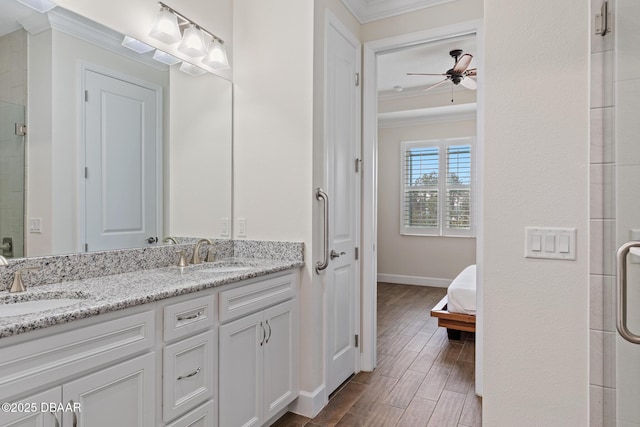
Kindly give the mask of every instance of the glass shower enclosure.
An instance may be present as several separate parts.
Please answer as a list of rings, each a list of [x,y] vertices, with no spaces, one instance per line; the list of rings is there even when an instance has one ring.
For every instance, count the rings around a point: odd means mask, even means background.
[[[25,106],[17,105],[0,101],[0,254],[6,258],[19,257],[24,257],[24,230],[25,216],[24,211],[25,189],[25,138],[22,127],[25,122]]]

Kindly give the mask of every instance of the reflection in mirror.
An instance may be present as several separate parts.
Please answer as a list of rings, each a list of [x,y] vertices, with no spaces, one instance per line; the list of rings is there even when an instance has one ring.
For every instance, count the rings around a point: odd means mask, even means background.
[[[41,15],[12,0],[0,4],[0,156],[0,247],[5,256],[21,257],[144,246],[161,243],[165,236],[204,236],[212,238],[229,238],[231,211],[231,113],[232,83],[210,73],[195,77],[179,71],[179,64],[171,67],[153,60],[153,52],[139,54],[121,47],[122,35],[59,7]],[[16,123],[26,122],[28,131],[25,136],[16,135]]]

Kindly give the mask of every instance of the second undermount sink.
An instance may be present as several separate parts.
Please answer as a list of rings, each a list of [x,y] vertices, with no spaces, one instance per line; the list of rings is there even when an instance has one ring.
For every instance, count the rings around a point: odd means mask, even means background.
[[[40,292],[28,293],[10,294],[0,298],[0,317],[19,316],[76,304],[87,298],[89,296],[81,292]]]
[[[219,266],[215,267],[211,267],[199,270],[198,271],[198,272],[207,273],[220,273],[239,272],[248,270],[252,268],[253,267],[245,266]]]

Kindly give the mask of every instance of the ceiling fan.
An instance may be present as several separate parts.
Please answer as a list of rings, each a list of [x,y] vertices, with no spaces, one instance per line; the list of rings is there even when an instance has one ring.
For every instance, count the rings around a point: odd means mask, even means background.
[[[436,74],[424,73],[407,73],[407,75],[436,76],[445,76],[444,80],[441,81],[424,89],[420,92],[425,92],[441,85],[449,81],[456,85],[459,84],[468,89],[474,90],[477,88],[477,84],[475,80],[471,78],[477,75],[477,68],[468,68],[472,60],[473,56],[467,53],[463,54],[463,50],[459,49],[449,51],[450,56],[454,58],[454,66],[445,73]]]

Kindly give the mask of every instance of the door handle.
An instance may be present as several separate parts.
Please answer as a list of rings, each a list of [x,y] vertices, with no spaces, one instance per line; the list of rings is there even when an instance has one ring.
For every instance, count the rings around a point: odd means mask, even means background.
[[[324,220],[323,218],[324,229],[323,234],[324,238],[323,261],[316,263],[315,271],[318,275],[323,270],[327,268],[329,260],[328,261],[329,229],[329,202],[327,194],[320,188],[317,188],[315,196],[317,200],[324,200]]]
[[[152,244],[156,243],[158,242],[158,238],[156,237],[148,237],[150,238],[146,239],[147,243]]]
[[[331,261],[332,260],[346,254],[347,253],[343,251],[343,252],[338,253],[334,250],[331,250],[330,257]]]
[[[625,340],[635,344],[640,344],[640,335],[633,334],[629,329],[627,325],[627,256],[631,249],[640,247],[640,241],[632,241],[624,244],[617,250],[616,265],[616,326],[619,333]]]

